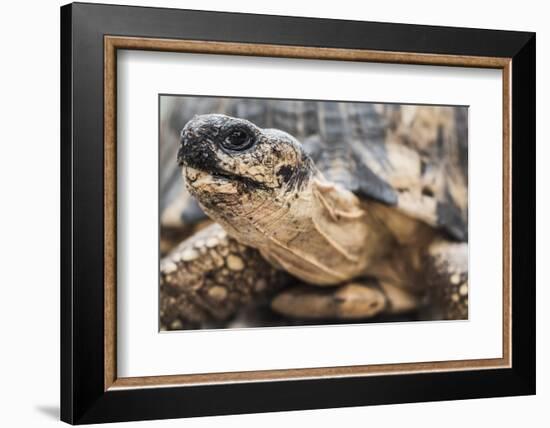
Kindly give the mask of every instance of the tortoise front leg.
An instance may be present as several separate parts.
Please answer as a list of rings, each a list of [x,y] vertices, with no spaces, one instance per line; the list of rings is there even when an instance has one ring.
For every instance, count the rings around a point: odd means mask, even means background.
[[[381,282],[371,279],[363,279],[344,284],[336,287],[321,287],[302,285],[283,290],[272,301],[273,310],[287,317],[299,319],[307,319],[311,320],[320,319],[349,320],[366,319],[381,314],[396,314],[408,312],[416,309],[418,303],[415,297],[406,291],[387,282]]]
[[[460,320],[468,318],[468,244],[463,242],[454,242],[442,240],[438,240],[431,245],[428,250],[428,265],[427,274],[428,290],[433,310],[432,317],[437,319]]]
[[[277,270],[265,261],[257,250],[243,245],[232,238],[216,223],[197,233],[183,242],[160,262],[160,311],[161,329],[174,330],[199,327],[208,321],[223,321],[229,319],[240,308],[258,297],[267,296],[283,284],[287,275],[283,272]]]

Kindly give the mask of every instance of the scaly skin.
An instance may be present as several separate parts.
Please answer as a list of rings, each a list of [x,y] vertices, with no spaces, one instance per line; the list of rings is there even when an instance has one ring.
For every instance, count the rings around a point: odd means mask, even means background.
[[[440,240],[432,243],[428,251],[429,258],[430,262],[427,269],[426,276],[428,283],[428,289],[436,308],[440,310],[440,317],[444,319],[468,319],[468,296],[469,292],[468,281],[468,248],[466,243],[458,243]]]
[[[182,243],[162,260],[160,268],[161,272],[160,285],[161,289],[160,316],[162,329],[175,330],[194,327],[210,320],[224,320],[235,313],[238,309],[254,300],[267,297],[287,282],[289,276],[274,268],[264,260],[257,250],[243,245],[229,236],[219,225],[215,224],[204,229]]]
[[[274,311],[291,318],[312,319],[334,319],[347,320],[367,318],[383,313],[396,314],[413,310],[417,303],[414,295],[390,284],[370,279],[359,279],[341,286],[320,288],[303,284],[281,290],[285,286],[295,284],[296,280],[283,271],[277,269],[265,261],[258,251],[242,244],[229,236],[219,225],[214,224],[199,232],[181,244],[161,261],[161,330],[178,330],[198,327],[212,321],[223,321],[235,314],[239,309],[253,301],[268,298]]]

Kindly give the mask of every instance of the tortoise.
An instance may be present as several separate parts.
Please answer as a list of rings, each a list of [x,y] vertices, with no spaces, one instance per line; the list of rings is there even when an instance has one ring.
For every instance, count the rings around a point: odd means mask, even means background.
[[[168,329],[195,328],[211,321],[227,321],[246,305],[258,299],[269,299],[271,310],[291,320],[363,321],[382,314],[402,314],[423,308],[428,319],[464,319],[468,317],[467,172],[467,109],[463,107],[402,105],[319,101],[231,100],[231,115],[214,112],[193,116],[181,130],[177,159],[188,191],[212,223],[182,242],[161,260],[161,324]]]

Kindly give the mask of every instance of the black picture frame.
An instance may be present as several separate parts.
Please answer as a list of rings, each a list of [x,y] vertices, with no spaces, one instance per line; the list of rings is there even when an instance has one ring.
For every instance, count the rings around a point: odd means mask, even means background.
[[[61,420],[76,424],[261,412],[535,394],[535,37],[535,33],[244,14],[76,3],[61,7]],[[104,390],[104,154],[103,148],[104,128],[104,35],[358,49],[434,54],[500,57],[512,59],[511,107],[512,111],[511,151],[513,170],[512,193],[512,367],[503,369],[476,370],[354,377],[133,389]]]

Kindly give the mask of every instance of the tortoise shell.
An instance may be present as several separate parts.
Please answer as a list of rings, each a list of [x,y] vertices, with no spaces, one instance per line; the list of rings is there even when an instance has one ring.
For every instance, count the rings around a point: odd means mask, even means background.
[[[327,180],[337,183],[362,198],[370,198],[394,207],[407,215],[440,229],[456,240],[467,241],[468,179],[467,107],[386,104],[359,102],[307,101],[201,97],[169,97],[164,102],[169,103],[172,113],[160,130],[178,136],[181,126],[196,114],[220,113],[248,120],[262,128],[275,128],[285,131],[299,140]],[[175,160],[178,141],[174,137],[170,146],[161,151],[161,195],[174,195],[179,193],[174,188],[182,185]],[[196,214],[196,204],[190,203],[183,215]],[[161,206],[168,206],[168,201],[161,201]]]

